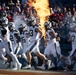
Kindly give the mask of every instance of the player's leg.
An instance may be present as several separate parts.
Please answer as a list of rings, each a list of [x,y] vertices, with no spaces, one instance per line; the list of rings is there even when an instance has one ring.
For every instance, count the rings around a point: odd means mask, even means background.
[[[22,48],[21,43],[20,41],[19,43],[17,43],[16,47],[14,51],[16,52],[13,52],[17,55],[21,49]]]
[[[26,52],[27,60],[27,64],[24,68],[23,66],[23,69],[30,69],[31,67],[31,58],[32,60],[31,52],[34,45],[34,42],[32,42],[28,47],[27,49],[26,47]]]
[[[1,60],[3,60],[5,63],[8,59],[3,55],[4,54],[0,52],[0,56]]]
[[[72,63],[72,61],[73,55],[76,49],[76,46],[74,45],[72,45],[72,50],[69,56],[68,57],[69,65],[73,64]]]
[[[5,48],[7,52],[7,53],[12,59],[14,63],[17,63],[18,67],[18,69],[20,69],[22,65],[21,64],[18,60],[15,54],[13,53],[12,48],[11,42],[9,42],[6,46],[5,44]]]
[[[76,49],[76,45],[72,45],[72,49],[70,55],[68,56],[72,56]]]
[[[45,70],[45,65],[47,64],[49,70],[50,66],[50,63],[51,65],[52,61],[47,59],[46,55],[49,55],[51,51],[49,50],[51,49],[49,44],[48,47],[47,45],[44,51],[44,54],[40,53],[40,51],[36,51],[38,52],[36,53],[38,57],[39,56],[43,61],[43,62],[42,66],[38,67],[40,68],[44,70]]]
[[[6,51],[3,44],[4,44],[4,43],[0,41],[0,57],[3,61],[7,61],[7,58],[5,57],[6,53]]]
[[[21,50],[23,50],[22,54],[22,58],[24,58],[27,62],[27,58],[26,54],[28,46],[28,44],[26,43],[21,44],[23,45],[23,49]]]

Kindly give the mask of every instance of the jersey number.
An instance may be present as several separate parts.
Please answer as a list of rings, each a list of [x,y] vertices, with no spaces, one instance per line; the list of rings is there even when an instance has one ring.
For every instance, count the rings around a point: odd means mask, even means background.
[[[10,40],[13,41],[14,41],[13,37],[14,36],[10,35]]]
[[[33,30],[30,30],[30,36],[33,36]]]
[[[24,37],[21,37],[22,44],[23,43],[27,42],[26,41]]]

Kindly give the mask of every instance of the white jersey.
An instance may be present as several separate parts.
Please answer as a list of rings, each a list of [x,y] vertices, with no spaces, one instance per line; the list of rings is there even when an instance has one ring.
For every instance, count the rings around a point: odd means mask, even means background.
[[[51,31],[55,31],[52,29],[51,30],[47,30],[46,35],[47,44],[52,43],[56,43],[57,46],[59,46],[59,44],[56,40],[56,38],[54,38],[49,34]],[[56,33],[55,32],[55,34],[56,34]]]
[[[14,32],[10,32],[10,39],[13,45],[14,44],[16,43],[16,39],[14,35]]]
[[[72,41],[72,49],[70,53],[70,55],[71,57],[76,49],[76,32],[71,32],[68,34],[70,34]]]
[[[72,41],[73,46],[75,43],[76,45],[76,33],[75,32],[71,32],[68,34],[70,34]]]
[[[36,28],[38,28],[38,26],[36,25],[34,26],[29,26],[30,37],[28,38],[30,38],[30,42],[29,46],[26,47],[26,49],[25,54],[29,49],[31,52],[35,52],[39,51],[39,47],[40,37],[39,39],[40,33],[38,32],[36,32]]]
[[[55,39],[49,34],[51,31],[52,30],[47,30],[46,32],[46,36],[47,44],[52,43],[56,42],[55,41]]]
[[[36,33],[36,28],[38,28],[38,26],[36,24],[34,27],[32,26],[29,27],[30,35],[30,40],[33,41],[38,39],[40,35],[37,31]]]
[[[29,37],[27,37],[26,31],[25,31],[21,33],[20,36],[22,44],[23,44],[27,43],[28,45],[29,41]]]
[[[6,37],[7,35],[7,40],[10,41],[9,37],[10,37],[8,25],[8,19],[5,17],[1,18],[0,18],[2,21],[2,23],[0,27],[0,33],[1,35],[1,30],[6,29],[7,30]]]
[[[22,47],[23,53],[26,53],[27,46],[28,48],[30,44],[30,38],[28,33],[27,35],[25,30],[24,33],[23,31],[20,35]]]
[[[11,42],[7,40],[7,38],[4,40],[5,39],[1,36],[0,38],[2,39],[4,48],[5,48],[7,52],[11,52],[10,51],[9,49],[11,48],[12,51],[12,46]],[[8,41],[10,43],[10,48],[9,47],[8,44],[9,46]]]
[[[54,38],[49,34],[51,31],[52,30],[47,30],[46,35],[47,45],[44,51],[45,56],[46,55],[50,55],[50,54],[54,55],[55,58],[57,56],[56,51],[57,49],[57,53],[60,55],[61,55],[59,42],[56,41],[56,38]]]

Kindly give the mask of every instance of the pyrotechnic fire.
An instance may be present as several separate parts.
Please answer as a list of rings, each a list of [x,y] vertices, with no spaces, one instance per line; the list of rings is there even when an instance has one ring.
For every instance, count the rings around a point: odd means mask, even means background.
[[[49,4],[48,0],[28,0],[30,5],[34,6],[34,7],[37,12],[37,14],[40,18],[40,23],[43,34],[45,34],[44,24],[46,20],[46,16],[49,16],[50,15],[50,11]]]

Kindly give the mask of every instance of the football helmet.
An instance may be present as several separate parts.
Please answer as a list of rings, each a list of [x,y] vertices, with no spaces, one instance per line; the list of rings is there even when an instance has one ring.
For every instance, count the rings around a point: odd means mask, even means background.
[[[9,22],[9,26],[8,26],[10,31],[16,30],[15,29],[15,24],[13,22]]]
[[[19,29],[23,31],[27,30],[27,25],[23,23],[19,26]]]
[[[45,22],[44,25],[46,29],[48,29],[52,28],[52,26],[51,22],[47,21],[49,22]]]
[[[0,17],[0,27],[4,27],[8,25],[8,19],[5,17]]]
[[[32,17],[30,17],[27,19],[27,23],[29,26],[37,24],[36,23],[36,18]]]

